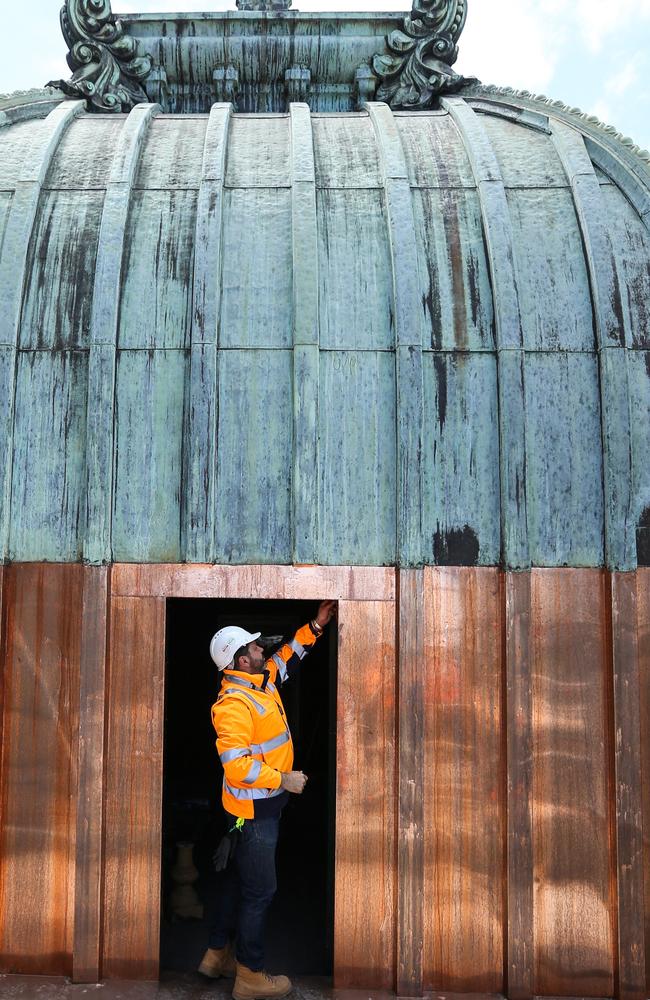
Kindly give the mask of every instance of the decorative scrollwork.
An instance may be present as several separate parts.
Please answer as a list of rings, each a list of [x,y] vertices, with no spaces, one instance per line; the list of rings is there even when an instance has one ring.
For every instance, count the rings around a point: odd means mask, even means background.
[[[69,48],[67,62],[74,76],[68,81],[52,81],[48,85],[62,90],[67,96],[86,99],[89,111],[104,113],[129,111],[136,104],[147,101],[147,96],[141,84],[151,72],[152,60],[150,56],[140,54],[137,40],[126,34],[120,20],[112,14],[110,0],[66,0],[60,15],[62,31]]]
[[[421,110],[430,108],[439,95],[459,90],[467,81],[451,69],[458,56],[458,41],[464,27],[467,15],[467,0],[415,0],[411,13],[404,17],[404,31],[394,30],[386,39],[388,54],[376,54],[373,59],[373,69],[382,82],[377,91],[377,100],[384,101],[394,108]]]

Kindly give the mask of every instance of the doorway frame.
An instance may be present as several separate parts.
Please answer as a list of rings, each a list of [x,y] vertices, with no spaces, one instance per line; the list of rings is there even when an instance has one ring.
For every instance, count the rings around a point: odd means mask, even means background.
[[[103,574],[106,607],[100,619],[106,621],[104,734],[102,808],[105,830],[98,848],[102,856],[100,886],[88,895],[89,884],[99,877],[92,850],[77,855],[76,897],[101,901],[99,919],[83,920],[87,956],[79,955],[77,980],[93,978],[93,955],[97,955],[97,979],[159,979],[159,959],[166,607],[167,598],[198,598],[335,600],[339,603],[336,772],[336,828],[334,850],[334,940],[333,975],[335,987],[370,986],[390,990],[395,976],[395,861],[396,609],[397,584],[395,568],[246,565],[116,564]],[[361,713],[368,739],[359,738]],[[88,939],[89,922],[97,937]]]

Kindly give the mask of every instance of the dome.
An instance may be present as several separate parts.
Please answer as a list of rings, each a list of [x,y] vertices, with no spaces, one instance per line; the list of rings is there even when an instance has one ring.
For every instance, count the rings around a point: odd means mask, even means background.
[[[294,102],[286,114],[236,114],[228,104],[214,104],[209,114],[164,115],[156,104],[139,104],[129,115],[96,116],[48,91],[0,103],[0,303],[3,454],[0,530],[6,560],[392,565],[637,566],[637,531],[650,507],[650,171],[640,152],[590,119],[539,98],[475,85],[442,100],[438,111],[405,112],[372,101],[356,113],[319,113]]]

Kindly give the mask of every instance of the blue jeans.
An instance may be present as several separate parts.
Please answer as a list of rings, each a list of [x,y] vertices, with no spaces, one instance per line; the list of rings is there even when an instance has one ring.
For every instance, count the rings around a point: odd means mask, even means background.
[[[280,816],[270,818],[246,820],[241,831],[235,857],[228,867],[219,877],[216,908],[210,930],[209,947],[216,949],[224,947],[232,933],[236,930],[236,957],[238,962],[255,972],[264,969],[264,934],[266,913],[276,891],[276,849],[278,840]]]

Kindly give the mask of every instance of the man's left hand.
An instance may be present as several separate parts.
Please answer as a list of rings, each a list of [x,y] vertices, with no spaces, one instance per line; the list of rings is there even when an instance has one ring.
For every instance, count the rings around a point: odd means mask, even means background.
[[[315,620],[320,627],[323,628],[329,623],[334,613],[336,605],[336,602],[332,600],[327,600],[320,603],[318,611]]]

